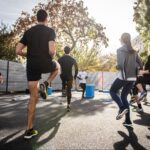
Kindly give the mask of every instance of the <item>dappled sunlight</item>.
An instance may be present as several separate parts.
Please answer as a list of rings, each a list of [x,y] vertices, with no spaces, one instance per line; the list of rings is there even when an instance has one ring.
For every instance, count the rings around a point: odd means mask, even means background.
[[[91,149],[102,143],[106,143],[106,139],[108,139],[107,134],[111,134],[112,140],[108,142],[107,140],[108,144],[117,148],[115,149],[119,149],[123,142],[125,144],[124,146],[132,144],[131,138],[128,135],[128,133],[121,124],[120,121],[116,121],[115,117],[117,114],[118,109],[110,97],[108,93],[104,93],[96,91],[94,98],[81,100],[81,92],[72,92],[73,97],[71,104],[71,112],[68,113],[66,109],[66,98],[60,97],[61,93],[59,92],[54,93],[49,97],[47,101],[40,98],[39,102],[38,102],[36,111],[34,125],[35,123],[35,128],[39,131],[39,135],[31,140],[24,140],[23,135],[25,130],[26,120],[26,112],[27,104],[28,100],[18,99],[15,101],[11,102],[12,96],[10,95],[1,97],[0,106],[0,118],[1,122],[0,127],[1,139],[1,144],[8,148],[17,146],[18,150],[19,148],[23,149],[21,150],[46,148],[48,145],[48,148],[58,148],[63,147],[64,149],[66,144],[71,147],[77,148],[80,144],[86,146],[83,142],[87,142],[88,149],[90,147],[89,142],[91,141],[95,142],[96,145],[91,144]],[[134,141],[140,143],[141,139],[139,136],[140,131],[145,131],[146,129],[140,127],[144,126],[144,127],[149,125],[147,118],[148,116],[147,106],[143,106],[146,108],[146,112],[142,115],[138,114],[133,114],[132,118],[133,118],[135,124],[134,124],[138,141]],[[126,143],[124,140],[119,140],[121,135],[126,139]],[[122,130],[118,132],[120,136],[117,136],[116,133],[120,129]],[[145,137],[148,141],[148,136],[146,133]],[[85,139],[79,142],[80,138]],[[59,144],[55,141],[62,141]],[[61,100],[61,104],[57,103]],[[87,139],[85,135],[89,135]],[[72,144],[68,144],[70,140]],[[104,145],[105,147],[109,147],[108,145]],[[15,97],[17,98],[17,94]],[[72,137],[72,139],[69,138]]]

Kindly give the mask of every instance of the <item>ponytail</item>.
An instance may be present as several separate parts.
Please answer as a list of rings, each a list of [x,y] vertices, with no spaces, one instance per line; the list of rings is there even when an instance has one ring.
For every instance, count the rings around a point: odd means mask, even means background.
[[[131,37],[129,33],[123,33],[121,37],[121,41],[125,44],[130,52],[134,52],[134,50],[131,44]]]

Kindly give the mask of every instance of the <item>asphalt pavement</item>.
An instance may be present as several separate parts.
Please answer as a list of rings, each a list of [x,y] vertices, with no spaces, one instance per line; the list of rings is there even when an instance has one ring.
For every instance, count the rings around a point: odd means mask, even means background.
[[[144,111],[143,113],[131,112],[131,118],[133,122],[133,128],[127,128],[122,125],[124,118],[120,120],[115,120],[118,110],[116,104],[112,100],[109,95],[109,93],[104,93],[96,91],[94,99],[90,99],[80,100],[81,94],[80,92],[73,92],[73,96],[71,106],[71,112],[66,112],[66,98],[61,97],[61,92],[53,92],[51,96],[49,96],[48,100],[43,100],[39,98],[36,111],[34,124],[34,128],[39,131],[39,135],[29,140],[24,140],[23,135],[25,131],[26,127],[27,109],[27,104],[30,96],[26,94],[0,95],[0,150],[97,150],[138,150],[150,150],[150,131],[148,128],[150,125],[150,93],[148,93],[148,102],[142,102],[142,104]]]

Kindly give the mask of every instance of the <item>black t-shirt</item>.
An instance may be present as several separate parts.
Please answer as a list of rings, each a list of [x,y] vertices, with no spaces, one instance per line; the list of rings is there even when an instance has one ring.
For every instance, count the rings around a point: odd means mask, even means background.
[[[69,55],[64,55],[58,59],[58,61],[61,67],[61,77],[67,80],[72,80],[73,78],[73,73],[72,75],[73,69],[73,65],[75,68],[75,77],[76,75],[77,70],[78,72],[77,64],[75,59]]]
[[[48,27],[44,25],[39,24],[32,27],[24,33],[24,34],[21,40],[19,41],[23,44],[27,46],[27,67],[29,66],[38,67],[42,64],[45,65],[52,60],[51,56],[49,54],[49,49],[48,42],[51,41],[55,41],[55,37],[56,37],[55,33],[53,29]]]

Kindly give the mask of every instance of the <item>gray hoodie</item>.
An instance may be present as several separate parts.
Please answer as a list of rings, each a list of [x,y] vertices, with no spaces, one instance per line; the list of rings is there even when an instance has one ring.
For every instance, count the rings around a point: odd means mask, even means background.
[[[136,80],[137,72],[138,68],[142,68],[143,66],[143,65],[140,58],[139,57],[136,51],[130,50],[129,51],[126,45],[123,45],[122,47],[117,50],[117,68],[120,72],[121,70],[122,79],[125,80],[129,80],[134,81]]]

